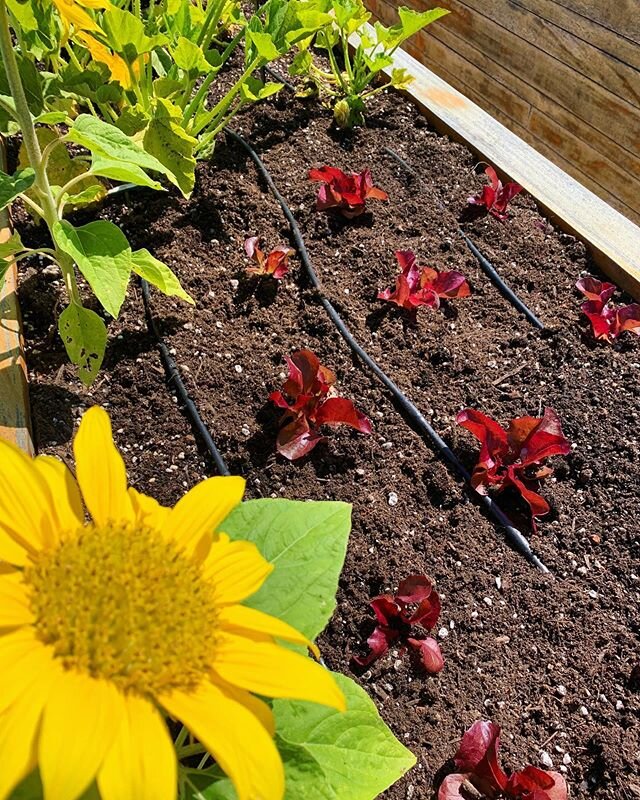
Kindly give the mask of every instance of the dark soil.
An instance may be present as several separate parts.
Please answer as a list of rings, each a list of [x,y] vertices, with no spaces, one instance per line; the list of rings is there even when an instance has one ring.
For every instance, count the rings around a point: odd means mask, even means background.
[[[455,231],[469,195],[483,185],[468,150],[434,133],[403,99],[381,97],[367,128],[348,135],[333,130],[329,113],[284,97],[255,109],[237,124],[261,153],[299,221],[323,287],[362,344],[418,406],[470,468],[478,449],[474,438],[454,425],[456,411],[473,405],[503,422],[553,406],[574,449],[568,457],[554,459],[555,475],[541,487],[553,510],[528,536],[553,575],[544,576],[515,554],[423,439],[409,427],[379,383],[362,370],[322,310],[297,259],[280,285],[247,277],[243,240],[260,234],[269,248],[290,240],[285,220],[242,149],[221,136],[212,163],[199,165],[196,191],[190,200],[146,192],[113,198],[103,212],[123,226],[134,246],[146,246],[171,266],[197,301],[195,309],[154,294],[154,311],[202,414],[231,469],[247,478],[247,496],[346,500],[353,504],[353,530],[335,615],[320,643],[329,666],[353,676],[369,691],[394,733],[418,756],[418,766],[383,796],[389,800],[430,798],[453,755],[461,733],[479,716],[498,721],[504,730],[504,763],[514,768],[540,761],[543,750],[566,775],[573,798],[630,799],[640,795],[640,695],[629,679],[640,658],[640,547],[638,533],[640,342],[630,334],[612,346],[591,343],[582,326],[574,283],[584,269],[596,273],[579,242],[544,223],[530,198],[517,197],[507,224],[486,216],[463,224],[497,269],[548,327],[542,334],[525,321],[491,285]],[[213,469],[165,384],[158,356],[146,331],[140,293],[133,284],[120,320],[112,323],[106,366],[89,392],[74,379],[55,333],[52,310],[58,300],[59,280],[29,271],[22,286],[35,431],[39,451],[70,456],[71,436],[83,409],[96,402],[108,407],[133,485],[169,504]],[[291,464],[274,453],[278,413],[266,398],[283,383],[285,354],[308,346],[338,375],[338,390],[374,421],[371,437],[338,427],[305,459]],[[438,634],[447,665],[438,676],[427,676],[407,657],[393,651],[365,672],[352,668],[351,655],[364,653],[373,622],[367,601],[416,571],[431,575],[444,599]],[[375,296],[396,280],[395,249],[414,249],[422,264],[465,272],[473,289],[472,297],[419,311],[415,322]],[[391,200],[370,203],[370,213],[350,222],[314,211],[315,187],[306,180],[308,168],[328,164],[358,171],[367,166]],[[418,170],[422,182],[413,181],[382,149],[392,146]],[[505,495],[503,509],[516,516],[522,509]]]

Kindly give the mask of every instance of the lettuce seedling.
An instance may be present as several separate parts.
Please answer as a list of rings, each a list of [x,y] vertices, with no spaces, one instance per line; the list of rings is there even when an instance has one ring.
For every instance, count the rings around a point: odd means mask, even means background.
[[[316,209],[320,211],[335,209],[348,219],[358,216],[365,211],[366,200],[370,198],[381,200],[387,200],[388,196],[386,192],[374,186],[370,170],[367,168],[360,173],[346,173],[335,167],[325,166],[318,169],[310,169],[308,176],[311,181],[320,181],[324,184],[319,190],[316,201]]]
[[[616,339],[626,330],[640,336],[640,304],[634,303],[624,306],[613,306],[608,302],[616,290],[615,284],[600,281],[592,276],[585,276],[576,283],[576,288],[588,299],[581,305],[581,309],[590,322],[594,338],[611,342]]]
[[[261,276],[270,276],[277,280],[281,280],[289,269],[288,261],[295,251],[287,246],[282,245],[275,248],[267,254],[259,247],[259,237],[255,236],[246,239],[244,243],[244,248],[247,256],[255,262],[257,266],[247,267],[247,272]]]
[[[472,205],[482,206],[490,213],[501,221],[505,221],[508,217],[507,207],[509,203],[517,194],[521,192],[523,187],[514,182],[509,182],[503,185],[499,179],[495,170],[492,166],[488,165],[485,170],[485,173],[491,182],[489,186],[484,186],[481,192],[474,196],[468,197],[468,203]]]
[[[417,651],[427,672],[434,674],[442,670],[444,662],[438,642],[432,638],[415,638],[411,636],[415,625],[430,631],[436,625],[441,609],[440,597],[427,576],[418,574],[410,576],[401,582],[395,595],[383,595],[373,598],[370,602],[378,623],[375,629],[367,641],[371,652],[365,657],[354,657],[354,661],[361,666],[366,667],[385,654],[391,645],[397,642],[401,645],[401,652],[406,651],[406,644]]]
[[[547,408],[542,418],[524,417],[511,419],[507,432],[491,418],[476,410],[468,408],[458,413],[456,422],[474,434],[481,444],[479,458],[471,477],[471,485],[481,494],[486,495],[491,487],[497,488],[500,492],[510,486],[514,487],[528,504],[531,512],[532,524],[535,530],[535,518],[547,514],[551,507],[532,487],[535,482],[552,474],[553,470],[541,463],[553,455],[565,455],[571,451],[570,443],[563,435],[559,418],[553,409]]]
[[[498,755],[500,740],[500,727],[495,723],[478,719],[464,734],[454,759],[455,765],[459,772],[447,776],[440,787],[437,800],[468,800],[480,794],[484,797],[493,799],[502,798],[510,800],[567,800],[568,793],[565,780],[561,773],[542,770],[532,766],[528,766],[507,776],[499,764]]]
[[[284,409],[277,440],[277,451],[287,459],[294,460],[306,455],[324,438],[318,431],[322,425],[346,424],[363,433],[369,434],[373,431],[370,420],[356,409],[352,401],[332,394],[336,378],[332,371],[321,365],[317,356],[309,350],[300,350],[285,358],[288,366],[288,378],[283,387],[283,391],[293,402],[288,402],[281,391],[273,391],[268,397],[277,406]]]
[[[458,297],[468,297],[471,293],[470,288],[464,276],[458,271],[443,272],[427,267],[419,269],[415,253],[408,251],[396,251],[395,255],[402,272],[397,278],[395,290],[389,289],[378,292],[378,298],[395,304],[402,308],[412,311],[418,307],[424,305],[436,308],[440,307],[440,299],[450,299]]]

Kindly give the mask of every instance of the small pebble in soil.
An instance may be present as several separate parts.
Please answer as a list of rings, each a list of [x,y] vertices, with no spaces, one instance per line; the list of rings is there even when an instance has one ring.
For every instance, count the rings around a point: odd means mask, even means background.
[[[556,688],[556,692],[558,696],[563,697],[565,697],[567,693],[567,688],[563,685],[558,685]]]
[[[549,753],[545,750],[541,750],[539,754],[539,760],[541,765],[546,768],[549,769],[553,767],[553,761]]]
[[[615,706],[616,710],[619,711],[620,711],[624,709],[624,704],[621,700],[617,700]]]
[[[483,602],[489,607],[493,606],[493,602],[491,598],[487,596],[483,598]]]
[[[589,593],[589,597],[592,599],[597,599],[598,595],[596,591],[594,590],[590,590]]]
[[[445,627],[441,627],[438,632],[438,636],[442,639],[444,639],[449,635],[449,631],[450,630]]]
[[[564,765],[568,765],[571,764],[572,760],[570,755],[568,754],[570,753],[565,753],[563,756],[562,760]]]
[[[232,291],[236,291],[237,290],[239,285],[239,281],[236,279],[232,279],[229,281]]]
[[[393,492],[390,492],[388,496],[388,502],[389,506],[396,506],[398,502],[398,497],[397,493]]]
[[[588,709],[584,706],[580,706],[579,708],[579,712],[581,715],[585,717],[589,715],[589,713]]]
[[[241,365],[237,364],[235,364],[234,367],[235,372],[239,374],[240,374],[243,372],[243,368]]]

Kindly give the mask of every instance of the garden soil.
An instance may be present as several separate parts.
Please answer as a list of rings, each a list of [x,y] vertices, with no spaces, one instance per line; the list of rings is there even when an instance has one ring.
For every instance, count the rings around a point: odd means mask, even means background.
[[[594,343],[587,334],[574,284],[584,271],[598,274],[579,241],[554,229],[526,195],[517,197],[505,224],[487,215],[468,219],[465,200],[485,183],[467,149],[435,133],[407,101],[395,95],[378,99],[366,128],[347,134],[334,130],[329,112],[285,95],[238,118],[236,127],[262,155],[298,220],[323,288],[359,341],[415,403],[470,469],[476,461],[477,441],[454,423],[456,412],[469,405],[506,424],[512,417],[554,408],[573,447],[569,455],[551,460],[556,472],[540,488],[553,509],[533,530],[516,498],[502,495],[502,508],[520,524],[551,573],[543,576],[507,545],[501,533],[424,439],[411,429],[382,386],[361,367],[326,316],[298,258],[281,284],[247,275],[243,239],[258,234],[267,249],[292,241],[284,217],[243,149],[221,135],[212,161],[198,166],[196,189],[190,199],[145,191],[114,195],[100,213],[121,225],[135,247],[147,247],[173,269],[196,301],[195,307],[152,293],[153,311],[189,389],[232,472],[247,478],[247,496],[346,501],[353,504],[353,529],[334,616],[319,643],[330,667],[353,677],[368,691],[393,732],[417,755],[418,765],[383,796],[389,800],[430,799],[451,764],[461,733],[478,718],[492,719],[503,727],[503,764],[514,769],[530,763],[562,769],[577,800],[640,798],[640,692],[631,675],[640,662],[640,544],[638,535],[640,340],[627,333],[614,345]],[[35,439],[39,452],[59,454],[71,464],[71,439],[83,410],[97,402],[108,408],[133,486],[169,504],[214,469],[165,383],[163,368],[145,323],[140,288],[132,283],[121,318],[110,323],[110,341],[104,368],[88,391],[75,379],[55,331],[54,313],[61,309],[63,287],[55,270],[24,270],[21,296],[27,342]],[[274,453],[279,412],[267,398],[285,379],[284,356],[299,348],[311,348],[338,376],[337,390],[373,420],[372,436],[337,427],[305,458],[292,464]],[[426,573],[436,582],[444,606],[436,631],[446,663],[441,674],[429,676],[406,654],[394,649],[366,670],[354,666],[351,656],[364,654],[374,623],[368,601],[413,573]],[[395,282],[397,249],[413,249],[421,264],[465,273],[473,296],[418,310],[415,320],[375,296]],[[390,200],[370,202],[365,215],[351,221],[314,210],[317,186],[307,180],[308,169],[326,164],[357,172],[368,166]],[[457,232],[459,223],[547,327],[537,331],[493,288]],[[415,180],[383,150],[393,147],[420,175]]]

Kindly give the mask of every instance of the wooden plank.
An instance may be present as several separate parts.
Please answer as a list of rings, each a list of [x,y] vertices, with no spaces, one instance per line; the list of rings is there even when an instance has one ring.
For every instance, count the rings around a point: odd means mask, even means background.
[[[532,44],[511,33],[483,14],[477,13],[458,0],[442,0],[441,5],[455,11],[432,27],[432,35],[438,36],[438,29],[446,28],[472,44],[481,42],[483,52],[490,58],[543,94],[620,144],[634,155],[638,154],[638,134],[640,127],[638,108],[558,61],[554,62],[555,69],[549,70],[547,60],[540,57],[540,51]],[[419,8],[432,6],[431,0],[414,0],[414,5]]]
[[[4,282],[0,290],[0,438],[17,445],[32,456],[34,451],[30,428],[27,376],[20,317],[16,293],[17,271],[14,265],[7,271]],[[10,232],[6,211],[0,211],[0,243],[8,240]]]
[[[635,106],[640,106],[640,72],[622,61],[609,55],[588,42],[572,34],[523,7],[516,1],[510,0],[506,3],[502,0],[460,0],[460,5],[489,18],[506,30],[580,74],[586,77]],[[548,60],[547,70],[553,70],[555,66],[553,60]]]
[[[564,30],[591,44],[606,53],[636,69],[640,70],[640,47],[628,39],[612,31],[593,19],[588,18],[562,6],[557,2],[549,2],[549,0],[509,0],[553,23]]]
[[[395,53],[393,65],[386,70],[389,75],[392,68],[405,68],[416,78],[408,93],[436,127],[466,144],[482,158],[493,164],[502,172],[521,184],[557,223],[586,242],[599,266],[618,285],[640,300],[640,229],[571,177],[467,98],[407,53],[399,50]]]
[[[553,0],[558,4],[581,15],[586,18],[597,22],[603,26],[627,38],[636,44],[640,44],[640,16],[638,12],[638,0]]]

